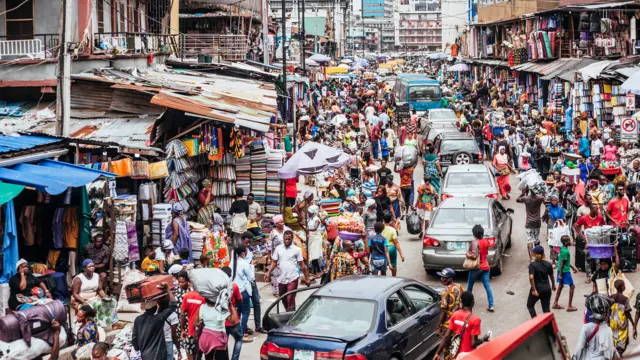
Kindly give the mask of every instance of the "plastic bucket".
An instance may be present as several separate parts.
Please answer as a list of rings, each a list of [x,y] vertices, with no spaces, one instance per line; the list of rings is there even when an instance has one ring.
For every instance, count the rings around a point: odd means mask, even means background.
[[[340,231],[338,234],[340,238],[340,239],[345,240],[356,241],[361,239],[362,235],[360,234],[355,233],[347,232]]]
[[[588,248],[590,253],[591,258],[610,258],[616,255],[615,254],[615,253],[613,245],[599,244],[588,244]]]

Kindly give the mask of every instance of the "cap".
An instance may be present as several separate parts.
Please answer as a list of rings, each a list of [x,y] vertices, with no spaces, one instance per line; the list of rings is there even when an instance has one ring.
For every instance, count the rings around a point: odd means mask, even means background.
[[[173,275],[178,274],[181,270],[182,272],[183,266],[178,264],[174,264],[168,269],[168,273],[169,275]]]
[[[365,203],[365,207],[367,208],[372,206],[376,204],[375,200],[373,199],[367,199]]]
[[[540,255],[543,255],[544,253],[544,247],[539,245],[537,246],[536,246],[532,249],[532,253]]]
[[[453,278],[456,276],[456,272],[450,268],[446,268],[441,271],[442,272],[437,272],[437,275],[441,277],[448,278]]]

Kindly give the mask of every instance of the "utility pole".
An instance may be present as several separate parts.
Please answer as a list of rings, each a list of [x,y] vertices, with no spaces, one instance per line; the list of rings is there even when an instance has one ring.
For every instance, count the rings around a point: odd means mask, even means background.
[[[268,0],[261,0],[262,20],[262,27],[263,49],[263,62],[265,65],[269,65],[269,47],[268,24]]]
[[[59,70],[57,88],[57,102],[56,109],[57,113],[56,120],[56,135],[69,137],[70,113],[70,89],[71,55],[69,48],[72,38],[71,29],[72,31],[72,24],[73,0],[61,0],[62,4],[62,24],[60,32],[60,42],[61,46],[59,50],[58,63]]]
[[[365,31],[364,12],[364,0],[361,0],[361,11],[362,31],[362,36],[363,34],[362,43],[362,56],[364,59],[365,55],[365,44],[366,40]]]
[[[300,0],[302,4],[302,15],[301,24],[302,44],[301,55],[303,72],[306,76],[306,57],[305,52],[306,38],[305,17],[305,0]]]
[[[285,94],[286,101],[292,101],[289,95],[287,84],[287,58],[286,53],[287,55],[286,48],[286,9],[285,11],[286,4],[286,0],[281,0],[281,4],[282,8],[281,10],[282,26],[281,32],[282,36],[282,42],[281,46],[282,50],[283,74],[282,73],[283,81],[283,86]],[[285,120],[284,118],[285,126],[288,122],[288,120],[285,111]],[[296,136],[294,134],[294,142]]]

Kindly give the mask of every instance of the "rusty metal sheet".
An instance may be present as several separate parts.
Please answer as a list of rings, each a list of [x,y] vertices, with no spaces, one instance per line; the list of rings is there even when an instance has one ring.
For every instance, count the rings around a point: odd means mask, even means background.
[[[105,111],[109,110],[112,102],[113,89],[110,88],[110,84],[100,82],[80,80],[71,85],[71,108],[79,108],[90,109],[98,111]]]

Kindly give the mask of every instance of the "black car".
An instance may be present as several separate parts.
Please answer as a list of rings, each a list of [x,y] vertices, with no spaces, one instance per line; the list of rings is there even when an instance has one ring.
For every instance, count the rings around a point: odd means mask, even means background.
[[[451,165],[461,165],[482,163],[483,159],[482,154],[474,137],[468,133],[456,132],[458,133],[442,133],[437,135],[434,141],[434,145],[439,158],[441,167],[444,172]]]
[[[292,292],[315,291],[295,312],[280,312],[280,303],[286,294],[282,294],[264,313],[263,328],[269,331],[268,336],[261,348],[260,355],[261,360],[277,360],[281,359],[298,360],[422,360],[437,347],[440,341],[437,331],[441,310],[440,305],[440,295],[443,289],[430,287],[411,279],[397,277],[375,276],[347,276],[320,286],[296,289]]]

